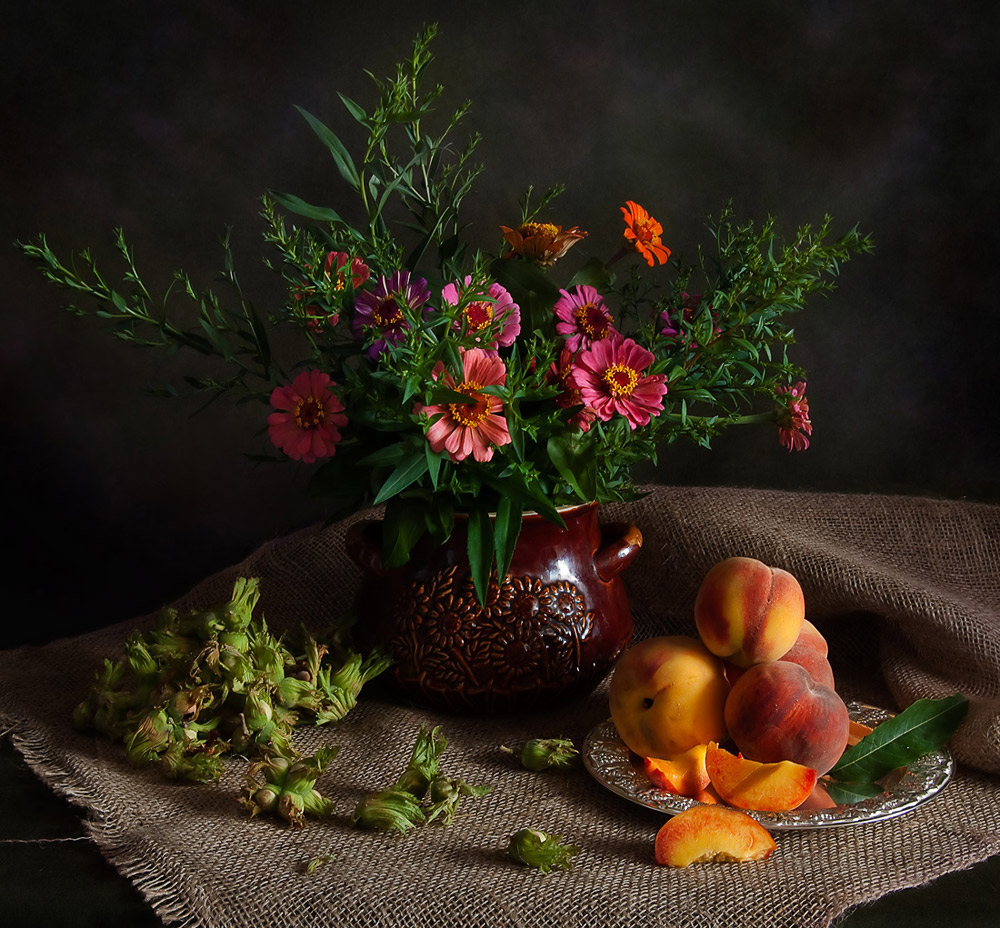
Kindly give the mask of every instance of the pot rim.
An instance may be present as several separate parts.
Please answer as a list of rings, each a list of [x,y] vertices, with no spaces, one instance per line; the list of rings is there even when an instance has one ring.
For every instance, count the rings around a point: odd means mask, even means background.
[[[556,508],[557,513],[562,514],[570,513],[574,511],[598,506],[600,504],[595,499],[590,501],[563,505]],[[544,515],[534,510],[526,510],[522,512],[522,518],[532,517],[545,518]],[[456,511],[454,514],[455,520],[468,518],[468,513],[463,511]],[[489,517],[495,519],[497,514],[494,510],[488,513]]]

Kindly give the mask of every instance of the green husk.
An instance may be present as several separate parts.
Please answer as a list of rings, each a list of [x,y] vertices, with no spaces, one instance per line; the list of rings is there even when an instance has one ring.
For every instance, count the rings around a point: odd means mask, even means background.
[[[228,603],[183,612],[165,607],[152,631],[131,634],[124,644],[124,661],[105,660],[84,700],[74,709],[73,720],[80,729],[92,729],[122,744],[131,763],[156,765],[165,777],[203,782],[220,778],[225,756],[238,753],[250,759],[254,775],[262,774],[267,765],[298,765],[292,781],[280,784],[271,802],[265,787],[250,812],[274,811],[299,828],[304,814],[325,814],[329,807],[314,788],[315,780],[333,755],[327,751],[303,760],[293,746],[293,730],[307,719],[318,725],[339,721],[355,706],[362,686],[389,666],[390,660],[378,650],[365,657],[338,644],[320,644],[304,629],[295,652],[253,614],[260,596],[258,579],[241,577],[236,580]]]
[[[404,833],[414,827],[439,819],[442,824],[450,824],[456,814],[460,800],[465,797],[478,798],[489,793],[492,787],[471,785],[463,779],[446,775],[439,771],[440,760],[447,743],[438,726],[429,731],[425,725],[421,725],[407,767],[391,787],[365,796],[358,804],[352,816],[352,821],[357,827]]]
[[[538,772],[551,768],[568,768],[575,765],[579,756],[579,751],[570,739],[558,738],[539,739],[535,738],[522,743],[519,750],[502,745],[501,750],[513,754],[518,754],[520,762],[526,769]]]
[[[562,844],[562,838],[536,829],[525,828],[512,835],[509,840],[508,853],[513,859],[523,864],[537,869],[544,873],[549,873],[554,869],[571,870],[571,858],[581,851],[576,845]]]

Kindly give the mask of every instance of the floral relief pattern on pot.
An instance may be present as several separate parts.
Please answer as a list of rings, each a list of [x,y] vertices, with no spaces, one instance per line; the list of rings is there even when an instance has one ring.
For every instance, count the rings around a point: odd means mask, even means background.
[[[461,520],[448,544],[419,548],[406,566],[390,569],[382,568],[378,550],[380,523],[358,522],[348,536],[348,550],[367,575],[359,595],[359,612],[366,616],[360,635],[388,648],[396,662],[393,671],[396,683],[405,695],[435,707],[457,712],[500,713],[542,707],[585,693],[598,683],[631,639],[632,619],[620,574],[640,551],[642,536],[631,524],[599,525],[595,503],[562,510],[565,529],[535,514],[526,514],[509,571],[498,581],[494,573],[483,603],[478,599],[463,552],[465,541]]]

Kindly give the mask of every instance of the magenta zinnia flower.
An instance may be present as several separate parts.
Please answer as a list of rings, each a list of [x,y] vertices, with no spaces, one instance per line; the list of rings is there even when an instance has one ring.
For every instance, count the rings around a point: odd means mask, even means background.
[[[595,342],[616,334],[612,317],[597,290],[590,285],[578,285],[572,293],[560,289],[561,297],[554,303],[553,310],[559,320],[556,325],[556,333],[566,336],[566,345],[571,351],[575,352],[582,348],[588,348]]]
[[[425,314],[432,310],[425,305],[431,296],[426,280],[419,278],[410,279],[409,270],[396,271],[390,278],[381,277],[375,291],[360,293],[355,304],[356,313],[351,322],[352,333],[359,339],[375,338],[367,352],[369,358],[375,359],[390,345],[399,344],[409,326],[403,311],[404,306],[412,310],[424,307]]]
[[[443,375],[444,383],[451,389],[468,397],[465,403],[418,404],[415,408],[416,413],[424,412],[433,420],[425,433],[432,450],[437,453],[446,450],[451,460],[458,462],[472,455],[476,461],[487,462],[492,459],[495,448],[509,443],[511,440],[500,397],[480,392],[486,386],[503,386],[506,381],[506,370],[500,358],[482,349],[474,348],[466,350],[462,349],[463,379],[458,384],[440,361],[432,373],[436,381]]]
[[[495,281],[475,293],[470,293],[472,277],[466,276],[463,283],[449,283],[442,288],[442,301],[456,307],[466,300],[461,316],[454,325],[466,333],[475,335],[477,342],[482,340],[477,333],[485,329],[490,329],[499,324],[501,328],[498,336],[481,346],[495,350],[499,346],[507,347],[513,343],[520,332],[520,311],[509,292]],[[489,299],[473,299],[480,293]]]
[[[293,459],[309,463],[332,456],[341,437],[340,429],[347,424],[347,416],[343,414],[344,406],[333,390],[335,385],[327,374],[317,370],[308,370],[299,374],[291,384],[275,388],[270,397],[270,403],[277,411],[268,416],[269,437],[276,446]]]
[[[584,403],[594,409],[598,418],[606,422],[616,413],[626,417],[632,429],[647,425],[653,415],[657,415],[663,408],[663,397],[667,390],[664,374],[644,375],[642,373],[655,359],[654,355],[631,339],[617,335],[594,343],[591,347],[580,352],[577,356],[574,377]]]
[[[805,395],[806,385],[805,381],[798,381],[792,386],[778,386],[776,392],[785,396],[784,405],[778,406],[777,417],[779,432],[779,441],[788,451],[805,450],[809,447],[809,436],[812,432],[808,401]]]

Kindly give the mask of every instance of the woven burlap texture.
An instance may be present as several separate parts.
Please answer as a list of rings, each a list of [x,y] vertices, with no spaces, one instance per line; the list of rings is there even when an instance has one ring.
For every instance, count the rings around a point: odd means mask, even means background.
[[[732,554],[750,555],[791,571],[804,585],[809,618],[828,636],[838,684],[848,694],[898,708],[917,698],[964,692],[973,703],[968,720],[953,742],[959,772],[945,790],[918,809],[897,819],[846,828],[778,834],[777,850],[767,862],[667,869],[652,863],[652,841],[663,815],[629,803],[595,782],[583,769],[534,773],[519,769],[499,747],[533,736],[569,736],[577,741],[608,716],[605,689],[571,705],[516,718],[476,719],[430,713],[367,690],[358,708],[339,726],[303,729],[295,737],[301,751],[338,744],[339,753],[319,783],[337,807],[333,818],[295,833],[269,820],[249,820],[237,804],[246,764],[233,758],[221,782],[211,786],[165,783],[154,771],[128,766],[118,745],[74,731],[69,718],[103,657],[118,655],[126,633],[151,621],[148,616],[76,638],[0,653],[0,719],[29,763],[53,789],[87,809],[90,833],[108,859],[139,888],[165,922],[210,928],[268,928],[272,926],[524,926],[745,926],[825,926],[850,907],[977,862],[1000,851],[1000,614],[1000,506],[916,498],[693,488],[653,488],[640,502],[607,507],[605,518],[635,522],[646,536],[643,552],[627,573],[638,636],[693,632],[692,605],[700,579],[713,563]],[[269,542],[241,564],[204,580],[180,605],[206,605],[226,598],[237,574],[261,577],[261,610],[273,629],[318,625],[351,608],[360,573],[341,551],[346,522]],[[388,785],[402,771],[420,724],[439,725],[448,741],[443,771],[495,787],[487,797],[467,800],[451,826],[430,825],[403,836],[356,831],[348,817],[363,793]],[[509,834],[527,825],[558,834],[582,848],[571,871],[545,875],[513,863],[504,853]],[[304,864],[321,853],[334,858],[312,876],[303,872]]]

